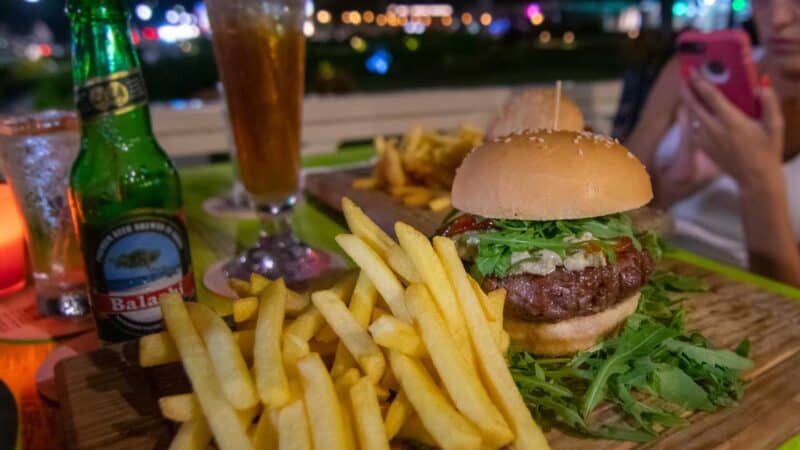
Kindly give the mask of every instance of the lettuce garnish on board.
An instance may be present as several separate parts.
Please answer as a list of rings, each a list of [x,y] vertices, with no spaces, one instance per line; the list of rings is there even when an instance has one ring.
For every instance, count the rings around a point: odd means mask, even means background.
[[[734,350],[714,349],[708,339],[699,333],[687,331],[682,300],[674,298],[676,293],[704,291],[704,286],[695,279],[666,272],[657,272],[643,288],[639,306],[619,334],[600,343],[594,348],[567,358],[539,358],[527,352],[510,352],[509,363],[512,374],[526,402],[541,423],[557,424],[584,435],[609,439],[644,442],[653,440],[667,429],[688,424],[681,414],[686,411],[712,411],[732,404],[742,397],[745,384],[740,377],[741,371],[753,366],[747,357],[750,342],[744,341]],[[592,413],[604,401],[613,403],[625,422],[624,426],[595,423]]]

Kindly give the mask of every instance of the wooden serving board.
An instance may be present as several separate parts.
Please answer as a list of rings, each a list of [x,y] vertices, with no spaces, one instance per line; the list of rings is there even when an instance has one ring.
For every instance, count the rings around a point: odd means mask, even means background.
[[[371,219],[375,221],[379,226],[394,236],[393,226],[396,221],[401,221],[410,225],[428,235],[432,235],[439,227],[447,215],[448,211],[435,212],[425,208],[410,208],[405,206],[397,199],[384,192],[376,190],[362,190],[353,188],[352,183],[354,179],[366,177],[372,172],[372,168],[362,168],[358,169],[311,174],[305,177],[305,190],[308,195],[335,211],[341,212],[341,201],[343,197],[348,197],[363,209]]]
[[[751,355],[756,367],[745,375],[750,382],[744,397],[738,405],[710,414],[695,414],[689,417],[690,426],[673,431],[659,440],[643,447],[670,449],[772,449],[800,431],[800,384],[797,379],[800,374],[800,303],[685,263],[666,261],[663,268],[700,278],[710,286],[710,292],[690,295],[688,321],[690,329],[700,330],[719,346],[732,348],[745,338],[752,341]],[[182,367],[177,364],[150,369],[138,368],[135,343],[114,346],[64,361],[55,370],[66,444],[70,450],[112,449],[123,450],[166,449],[173,434],[173,426],[160,417],[156,400],[159,396],[190,391]],[[581,439],[551,429],[547,435],[553,449],[636,449],[636,443]],[[616,420],[611,409],[599,412],[609,422]]]

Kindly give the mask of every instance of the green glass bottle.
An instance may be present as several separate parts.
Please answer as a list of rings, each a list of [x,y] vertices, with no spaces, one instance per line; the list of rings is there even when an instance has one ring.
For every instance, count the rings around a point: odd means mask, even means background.
[[[162,327],[158,296],[167,292],[178,292],[191,301],[195,292],[187,234],[183,216],[180,184],[177,171],[153,135],[144,82],[128,29],[129,16],[122,0],[68,0],[67,11],[71,22],[73,69],[76,104],[81,123],[81,148],[72,170],[70,182],[70,201],[74,222],[77,226],[90,286],[89,294],[100,337],[103,342],[119,342],[158,331]]]

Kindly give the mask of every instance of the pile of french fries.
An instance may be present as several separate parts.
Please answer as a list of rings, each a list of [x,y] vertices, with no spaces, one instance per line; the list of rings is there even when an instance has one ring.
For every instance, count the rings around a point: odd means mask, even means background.
[[[463,126],[454,133],[448,133],[425,131],[421,125],[417,125],[399,139],[378,137],[373,141],[378,154],[378,162],[370,177],[353,180],[354,188],[384,190],[410,207],[421,207],[425,206],[434,211],[446,210],[450,207],[450,190],[456,171],[469,151],[483,142],[483,134],[481,130],[468,126]]]
[[[328,288],[305,296],[287,289],[283,281],[254,276],[247,282],[234,280],[231,285],[241,297],[233,303],[234,332],[215,312],[200,304],[183,302],[178,295],[167,294],[160,299],[167,331],[143,337],[140,341],[140,364],[146,368],[181,360],[194,392],[160,398],[162,416],[180,424],[169,449],[206,449],[212,439],[222,450],[275,449],[400,449],[408,440],[443,449],[514,448],[520,450],[548,448],[546,441],[520,396],[505,362],[509,339],[503,328],[504,290],[485,293],[465,271],[452,240],[440,236],[430,240],[409,225],[396,223],[396,243],[348,199],[343,199],[343,209],[351,232],[335,239],[360,269]]]

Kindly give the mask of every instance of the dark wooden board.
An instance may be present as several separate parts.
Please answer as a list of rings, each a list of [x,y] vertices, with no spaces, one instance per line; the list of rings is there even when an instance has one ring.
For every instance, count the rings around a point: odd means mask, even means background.
[[[361,207],[371,219],[394,237],[393,225],[397,221],[403,221],[428,235],[432,235],[440,226],[448,211],[436,212],[423,208],[408,208],[399,201],[383,191],[354,189],[351,184],[354,179],[368,176],[372,169],[359,169],[312,174],[305,177],[305,190],[308,195],[318,200],[331,209],[341,212],[341,201],[342,197],[348,197]]]
[[[687,303],[689,328],[701,330],[719,346],[733,347],[746,338],[752,341],[751,354],[757,366],[746,375],[751,382],[742,401],[738,405],[710,414],[696,414],[688,417],[691,426],[673,431],[658,441],[644,447],[670,449],[772,449],[800,431],[800,384],[796,381],[800,372],[800,303],[684,263],[666,261],[662,267],[703,279],[711,288],[709,292],[691,295]],[[115,346],[64,361],[55,369],[67,448],[74,450],[115,449],[122,450],[165,449],[172,437],[172,426],[159,416],[157,402],[158,396],[188,391],[188,384],[178,364],[152,369],[142,369],[136,365],[135,344]],[[636,444],[621,442],[579,439],[551,429],[547,437],[554,449],[636,449]],[[612,410],[600,413],[613,419]]]

